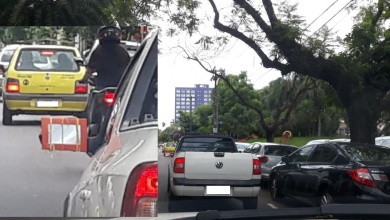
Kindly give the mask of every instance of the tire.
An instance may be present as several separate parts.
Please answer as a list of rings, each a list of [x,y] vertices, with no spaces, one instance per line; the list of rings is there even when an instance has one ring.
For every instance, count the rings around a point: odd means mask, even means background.
[[[329,188],[326,187],[319,191],[318,196],[319,194],[319,198],[317,202],[317,206],[319,206],[331,204],[334,202],[334,199],[330,192]]]
[[[253,210],[258,208],[258,197],[243,197],[245,198],[240,198],[241,202],[242,200],[243,208],[246,210]]]
[[[3,125],[7,126],[8,125],[12,125],[13,122],[12,117],[13,117],[12,113],[7,107],[5,103],[3,103],[3,116],[2,121]]]
[[[276,179],[274,178],[270,178],[269,185],[270,191],[270,195],[272,199],[273,200],[275,201],[279,199],[284,197],[284,196],[280,191],[277,186],[276,181]]]

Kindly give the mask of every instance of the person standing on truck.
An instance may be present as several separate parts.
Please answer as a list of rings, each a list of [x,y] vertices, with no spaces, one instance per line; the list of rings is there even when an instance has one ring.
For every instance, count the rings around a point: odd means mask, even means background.
[[[86,82],[91,77],[94,72],[97,72],[97,76],[94,78],[95,88],[98,90],[109,87],[117,87],[118,84],[123,75],[126,68],[129,63],[131,58],[126,50],[120,43],[122,36],[122,32],[119,28],[111,26],[101,28],[98,32],[99,45],[96,50],[92,51],[91,57],[88,63],[87,67],[87,71],[82,81]]]

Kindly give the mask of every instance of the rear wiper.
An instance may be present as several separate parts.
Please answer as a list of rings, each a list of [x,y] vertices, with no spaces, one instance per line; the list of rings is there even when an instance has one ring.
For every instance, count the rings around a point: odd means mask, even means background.
[[[377,219],[379,218],[388,219],[390,215],[390,205],[386,204],[331,204],[318,207],[287,208],[282,209],[264,210],[245,210],[223,211],[209,211],[199,212],[196,216],[196,220],[233,219],[291,219],[314,218],[323,217],[321,218],[344,219]]]

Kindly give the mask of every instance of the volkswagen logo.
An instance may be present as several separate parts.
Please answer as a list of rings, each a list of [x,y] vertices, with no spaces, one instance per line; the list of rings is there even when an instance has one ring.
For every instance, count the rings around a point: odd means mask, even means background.
[[[216,166],[217,169],[221,169],[223,167],[223,163],[221,162],[216,162],[215,166]]]

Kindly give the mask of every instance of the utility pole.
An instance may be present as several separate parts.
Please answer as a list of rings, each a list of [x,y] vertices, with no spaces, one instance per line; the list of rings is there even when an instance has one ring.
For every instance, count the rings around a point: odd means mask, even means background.
[[[218,94],[217,89],[219,77],[215,74],[214,75],[212,78],[212,79],[214,82],[213,100],[214,106],[214,113],[213,117],[214,121],[213,131],[214,133],[218,133],[219,127],[218,110]]]
[[[194,97],[192,95],[186,98],[190,99],[190,131],[188,132],[192,132],[192,123],[193,125],[192,116],[192,100],[196,98]]]

